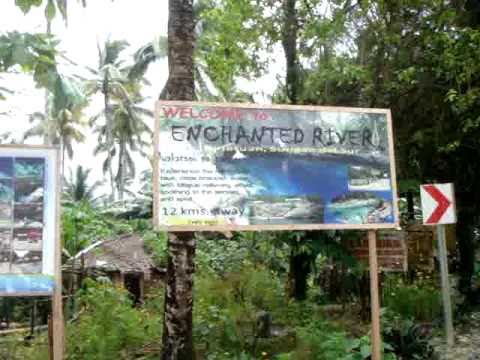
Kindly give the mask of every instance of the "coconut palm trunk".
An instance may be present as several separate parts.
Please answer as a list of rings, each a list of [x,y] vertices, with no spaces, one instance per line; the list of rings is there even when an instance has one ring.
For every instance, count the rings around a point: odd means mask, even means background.
[[[165,305],[162,360],[185,360],[194,359],[192,330],[193,287],[195,251],[196,245],[194,233],[190,232],[169,233],[168,240],[168,253],[167,274],[165,294]],[[161,99],[170,100],[193,100],[195,96],[194,77],[194,63],[193,56],[195,44],[193,0],[169,0],[168,46],[169,76],[167,83],[160,96]]]
[[[52,145],[52,140],[55,136],[52,136],[52,130],[53,124],[51,124],[51,120],[49,117],[50,111],[49,90],[45,90],[44,97],[44,110],[45,118],[44,123],[45,129],[43,137],[43,144],[46,145]],[[47,35],[51,35],[51,21],[47,19],[46,33]]]
[[[126,145],[124,141],[120,141],[119,144],[119,149],[118,170],[118,200],[122,203],[124,199],[125,185],[125,167]]]
[[[107,130],[106,139],[108,146],[107,161],[109,165],[108,168],[110,180],[111,192],[111,201],[114,202],[116,193],[115,190],[115,184],[111,159],[112,159],[111,153],[114,145],[113,134],[113,124],[111,111],[110,100],[109,77],[108,71],[107,71],[103,80],[103,87],[102,91],[104,96],[104,106],[106,126]]]

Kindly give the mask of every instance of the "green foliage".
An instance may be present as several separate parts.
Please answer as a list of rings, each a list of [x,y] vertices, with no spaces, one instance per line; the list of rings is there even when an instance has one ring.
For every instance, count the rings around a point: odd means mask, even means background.
[[[133,232],[134,228],[128,222],[115,219],[104,214],[87,202],[78,202],[80,203],[67,204],[63,207],[62,216],[62,238],[64,247],[72,257],[86,247],[97,241],[104,240],[114,236],[114,235]]]
[[[45,0],[45,17],[48,21],[52,21],[56,16],[59,11],[63,19],[67,22],[68,17],[67,10],[67,4],[73,0]],[[15,5],[17,5],[24,13],[28,13],[32,8],[36,7],[40,7],[44,2],[44,0],[15,0]],[[85,8],[87,0],[78,0]]]
[[[86,281],[85,287],[80,296],[80,303],[84,310],[79,320],[67,327],[67,344],[68,358],[72,360],[91,359],[105,360],[118,359],[131,359],[138,350],[147,342],[153,339],[160,339],[160,318],[151,313],[133,308],[131,301],[126,291],[114,288],[111,284],[96,283],[92,281]]]
[[[24,12],[26,13],[27,12],[33,7],[39,6],[41,5],[43,0],[15,0],[15,4]]]
[[[409,319],[404,319],[399,315],[388,309],[382,309],[382,313],[381,317],[382,323],[382,337],[384,341],[392,345],[392,347],[396,354],[402,359],[422,360],[431,359],[432,353],[432,349],[429,341],[430,339],[430,333],[428,328]]]
[[[297,349],[288,355],[287,359],[338,360],[365,360],[371,358],[371,349],[370,336],[364,336],[360,338],[352,339],[344,332],[336,328],[324,320],[313,320],[305,325],[297,328],[299,345]],[[398,359],[392,351],[393,349],[389,344],[384,342],[382,351],[384,360],[393,360]]]
[[[112,41],[108,40],[103,46],[98,48],[99,56],[99,69],[89,69],[95,77],[87,81],[87,93],[91,95],[102,94],[104,107],[100,113],[91,118],[90,123],[93,127],[93,131],[98,135],[98,144],[93,151],[96,156],[103,152],[107,155],[103,165],[103,173],[109,173],[112,188],[111,201],[115,201],[115,185],[118,192],[120,201],[123,201],[123,196],[126,191],[127,182],[132,180],[136,173],[136,167],[131,152],[137,152],[143,156],[147,155],[142,149],[150,143],[151,130],[143,119],[153,117],[153,112],[140,106],[143,99],[140,92],[141,79],[128,76],[131,68],[124,66],[121,54],[128,46],[127,41]],[[116,156],[118,160],[117,173],[115,176],[113,160]]]
[[[349,344],[349,349],[352,354],[347,355],[346,359],[351,360],[363,360],[370,359],[372,354],[371,350],[372,348],[370,335],[366,335],[360,338],[355,339]],[[385,340],[383,340],[382,345],[382,355],[385,360],[396,360],[397,358],[393,351],[393,347]]]
[[[247,263],[248,261],[249,244],[245,241],[241,241],[237,236],[231,239],[214,239],[208,238],[204,235],[197,236],[198,240],[196,253],[197,273],[206,273],[217,274],[221,276],[227,273],[236,272],[240,271],[246,261]]]
[[[80,165],[76,167],[75,176],[74,176],[71,170],[68,178],[64,180],[64,195],[68,201],[77,202],[81,202],[83,201],[91,203],[95,200],[94,193],[101,184],[99,180],[90,185],[88,180],[91,169],[85,169]]]
[[[217,277],[210,273],[205,276],[197,277],[195,281],[194,334],[199,347],[204,349],[215,358],[226,358],[220,356],[224,349],[229,351],[231,357],[239,356],[245,351],[256,353],[256,338],[258,329],[257,318],[258,314],[264,312],[272,313],[274,318],[281,313],[286,305],[282,284],[272,271],[259,267],[244,266],[240,271],[230,273]]]
[[[168,255],[167,242],[167,233],[164,232],[146,231],[143,237],[145,246],[147,251],[152,257],[156,265],[166,267],[167,259]]]
[[[400,315],[404,319],[413,319],[422,322],[431,322],[439,318],[442,313],[441,291],[428,281],[424,281],[420,280],[412,284],[405,284],[400,278],[389,280],[388,286],[384,287],[382,305]]]
[[[339,359],[346,359],[348,348],[350,343],[345,333],[339,331],[333,328],[326,322],[319,320],[314,320],[304,326],[298,328],[298,334],[299,348],[291,359],[300,359],[302,358],[330,360]]]
[[[134,62],[133,66],[129,69],[128,76],[130,80],[137,79],[141,79],[145,74],[150,64],[158,60],[167,56],[168,43],[168,39],[164,36],[159,36],[153,41],[143,46],[136,51],[134,55]]]
[[[56,58],[57,52],[56,47],[58,43],[53,37],[43,34],[35,34],[21,33],[14,31],[0,35],[0,72],[5,72],[11,69],[13,66],[18,65],[25,72],[32,73],[37,84],[48,89],[53,92],[55,91],[55,85],[59,76],[57,71],[56,62]]]
[[[248,101],[249,95],[239,91],[236,84],[239,77],[246,78],[259,75],[264,69],[264,63],[259,55],[264,30],[258,24],[262,21],[261,12],[257,4],[248,0],[201,0],[197,6],[197,15],[199,22],[200,33],[198,38],[196,50],[196,79],[198,84],[200,96],[209,100]],[[213,83],[213,87],[219,92],[219,96],[212,95],[210,82]]]

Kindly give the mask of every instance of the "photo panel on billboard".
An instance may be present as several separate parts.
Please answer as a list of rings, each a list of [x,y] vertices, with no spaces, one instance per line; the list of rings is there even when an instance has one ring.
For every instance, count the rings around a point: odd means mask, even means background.
[[[265,106],[238,104],[220,104],[159,101],[156,108],[154,190],[155,227],[172,231],[208,230],[355,229],[398,228],[398,215],[392,132],[390,111],[385,109],[335,108],[303,106]]]

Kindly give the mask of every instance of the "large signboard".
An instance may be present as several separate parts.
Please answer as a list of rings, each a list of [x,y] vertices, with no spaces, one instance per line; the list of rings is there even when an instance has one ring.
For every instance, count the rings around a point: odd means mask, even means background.
[[[55,278],[58,259],[56,253],[59,249],[56,245],[58,241],[57,214],[58,188],[59,184],[57,168],[58,154],[57,149],[44,147],[0,146],[0,296],[52,295],[55,285]]]
[[[398,213],[390,110],[379,109],[341,108],[295,106],[273,106],[265,107],[257,105],[172,102],[157,102],[156,115],[154,170],[154,217],[157,228],[171,231],[287,229],[324,229],[333,228],[368,229],[398,227]]]

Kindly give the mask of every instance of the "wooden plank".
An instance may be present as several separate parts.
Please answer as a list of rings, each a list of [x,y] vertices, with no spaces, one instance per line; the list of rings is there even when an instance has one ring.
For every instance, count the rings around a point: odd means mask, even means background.
[[[447,343],[449,347],[453,346],[454,342],[454,334],[452,309],[449,278],[447,253],[446,244],[445,225],[439,224],[441,225],[437,225],[437,239],[438,251],[440,267],[442,290],[442,297],[444,313],[444,322],[445,332]]]
[[[389,145],[390,176],[393,198],[392,203],[393,201],[394,219],[400,219],[400,216],[398,204],[398,193],[396,177],[395,156],[394,143],[393,126],[392,117],[390,109],[388,109],[387,114],[387,132],[388,136],[387,137]],[[400,225],[398,224],[397,228],[400,228]]]
[[[12,149],[20,149],[18,150],[25,149],[33,149],[31,150],[37,149],[50,150],[55,149],[59,149],[59,147],[58,146],[46,145],[37,145],[17,144],[0,144],[0,150],[1,148]]]
[[[10,293],[0,292],[0,297],[30,297],[45,296],[49,296],[49,297],[53,295],[53,292],[20,292]]]
[[[31,327],[23,327],[21,328],[10,329],[4,330],[0,330],[0,337],[12,335],[12,334],[25,333],[30,332],[32,329]],[[48,325],[39,325],[34,327],[33,330],[38,332],[41,331],[48,329]]]
[[[48,342],[49,356],[49,360],[55,360],[53,356],[53,344],[54,340],[53,339],[52,320],[50,315],[48,318],[48,326],[47,324],[48,330]]]
[[[64,355],[64,325],[62,299],[62,284],[61,261],[61,251],[62,247],[61,242],[61,222],[60,218],[61,200],[61,183],[62,179],[61,168],[61,157],[60,152],[57,148],[56,155],[56,216],[55,240],[56,244],[55,249],[55,288],[52,299],[52,326],[53,348],[53,360],[62,360]]]
[[[381,344],[380,321],[380,305],[379,300],[378,277],[377,250],[376,252],[376,231],[371,229],[368,233],[369,251],[369,259],[370,283],[371,305],[371,318],[372,326],[371,333],[372,355],[372,360],[381,360],[382,357],[381,352]]]
[[[195,231],[216,231],[220,232],[229,231],[255,231],[278,230],[339,230],[343,229],[358,230],[381,229],[397,229],[399,225],[396,223],[386,223],[384,224],[309,224],[287,225],[191,225],[157,226],[157,230],[163,231],[180,232],[186,231],[190,232]]]

